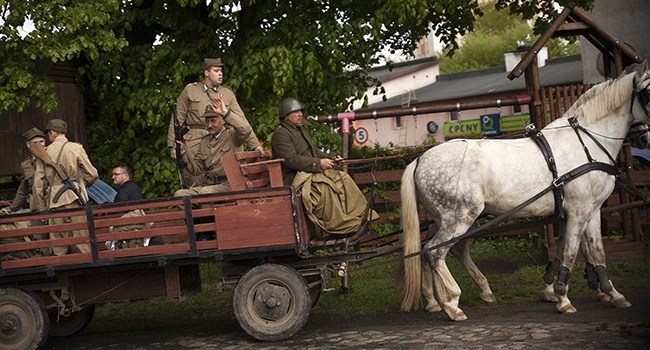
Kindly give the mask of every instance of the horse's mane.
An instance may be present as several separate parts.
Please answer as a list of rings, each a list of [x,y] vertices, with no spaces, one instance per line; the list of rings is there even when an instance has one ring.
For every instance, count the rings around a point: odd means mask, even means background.
[[[608,115],[615,109],[619,107],[630,99],[633,87],[632,81],[634,77],[635,73],[630,73],[614,80],[610,80],[599,84],[593,87],[583,94],[570,108],[564,116],[570,117],[575,116],[578,120],[588,124]]]

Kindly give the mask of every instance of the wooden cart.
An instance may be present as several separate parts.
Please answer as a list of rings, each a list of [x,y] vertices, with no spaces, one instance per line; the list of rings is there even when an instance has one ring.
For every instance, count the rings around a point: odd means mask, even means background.
[[[291,187],[267,187],[277,183],[278,163],[252,151],[232,156],[228,168],[230,182],[238,185],[233,192],[198,196],[161,198],[90,206],[73,209],[18,215],[0,216],[0,226],[10,229],[0,230],[0,254],[3,258],[0,267],[0,349],[34,349],[40,347],[48,336],[70,336],[83,330],[91,321],[96,305],[104,303],[139,300],[163,296],[181,301],[201,290],[200,263],[223,262],[222,282],[236,286],[233,301],[234,312],[241,327],[254,338],[266,341],[284,340],[296,334],[305,324],[312,306],[316,303],[328,270],[335,270],[340,276],[346,276],[348,263],[378,255],[375,249],[351,252],[346,248],[361,239],[362,233],[329,239],[315,237],[303,212],[300,198]],[[71,246],[84,245],[91,247],[89,253],[71,253],[61,256],[43,256],[15,259],[16,255],[45,251],[54,246]],[[135,240],[157,236],[162,238],[166,244],[109,250],[105,242]],[[72,230],[86,230],[88,235],[69,238],[34,240],[39,235]],[[39,222],[64,217],[85,217],[85,222],[38,226]],[[111,232],[111,228],[127,225],[147,226],[131,232]],[[145,211],[146,216],[122,217],[124,213],[139,209]],[[315,255],[315,251],[324,247],[330,248],[327,255]],[[207,234],[217,238],[201,241],[196,239]]]

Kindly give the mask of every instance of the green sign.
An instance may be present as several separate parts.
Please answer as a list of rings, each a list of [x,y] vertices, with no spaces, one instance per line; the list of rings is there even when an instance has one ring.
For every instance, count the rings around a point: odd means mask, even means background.
[[[444,135],[445,139],[462,138],[467,138],[473,136],[478,136],[482,135],[481,127],[479,119],[473,119],[471,120],[462,120],[451,122],[444,122]]]
[[[497,135],[504,132],[525,130],[526,125],[530,124],[530,114],[525,114],[510,116],[504,116],[498,117],[498,114],[483,115],[478,119],[464,120],[449,122],[444,122],[444,138],[448,140],[456,138],[467,138]],[[487,121],[482,119],[487,118]],[[490,126],[489,128],[485,126]]]
[[[500,120],[500,128],[501,132],[515,131],[519,131],[524,130],[526,125],[530,123],[530,114],[520,114],[522,115],[506,116],[502,116]]]

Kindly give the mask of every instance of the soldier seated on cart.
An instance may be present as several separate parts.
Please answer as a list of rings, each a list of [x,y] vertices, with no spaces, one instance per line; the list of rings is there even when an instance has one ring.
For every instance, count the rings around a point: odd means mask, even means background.
[[[204,118],[208,134],[201,139],[195,158],[190,159],[184,149],[184,141],[176,141],[181,144],[181,155],[187,166],[187,170],[194,176],[195,182],[190,188],[177,190],[173,196],[188,196],[200,194],[227,192],[231,190],[221,160],[221,156],[227,153],[243,152],[244,143],[251,149],[263,150],[251,126],[245,119],[230,113],[220,95],[213,99],[202,116]],[[215,238],[210,235],[206,237],[200,236],[199,240]]]
[[[284,185],[294,187],[298,193],[301,193],[306,212],[311,221],[327,232],[334,234],[348,234],[357,232],[372,214],[372,219],[378,218],[378,214],[372,209],[368,214],[368,206],[366,198],[349,175],[344,172],[333,169],[342,158],[338,156],[332,157],[328,154],[315,147],[303,125],[309,123],[303,117],[303,106],[299,101],[293,98],[287,98],[280,103],[279,110],[280,123],[270,139],[274,158],[285,158],[281,166]]]
[[[2,261],[9,260],[13,260],[30,258],[36,256],[42,256],[41,252],[37,249],[30,250],[26,250],[4,253],[0,256]],[[28,228],[27,223],[20,221],[10,223],[0,224],[0,231],[20,229]],[[17,237],[0,238],[0,244],[18,243],[29,242],[33,240],[29,237],[25,236]],[[5,215],[9,213],[9,211],[0,209],[0,216]]]

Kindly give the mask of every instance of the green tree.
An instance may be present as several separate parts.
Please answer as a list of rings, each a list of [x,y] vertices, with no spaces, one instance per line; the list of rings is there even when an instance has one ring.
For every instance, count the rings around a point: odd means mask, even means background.
[[[58,102],[51,82],[37,73],[39,62],[71,60],[79,67],[78,77],[85,99],[90,155],[106,179],[113,164],[124,161],[133,166],[136,179],[147,196],[170,195],[178,186],[174,165],[165,147],[165,136],[173,104],[184,85],[198,80],[200,63],[204,57],[221,57],[226,64],[225,83],[232,88],[260,139],[266,141],[277,123],[277,106],[282,98],[292,96],[302,101],[311,115],[330,113],[348,109],[350,96],[361,98],[368,85],[368,77],[364,70],[382,61],[381,51],[394,50],[412,52],[420,38],[429,32],[431,25],[436,33],[455,48],[453,38],[473,31],[475,18],[482,15],[476,0],[334,0],[326,1],[254,0],[242,1],[220,0],[0,0],[0,40],[2,69],[0,73],[0,111],[21,110],[33,103],[46,111],[56,110]],[[498,0],[503,7],[516,6],[516,12],[530,19],[537,8],[552,8],[553,0],[522,1]],[[315,142],[335,150],[340,146],[340,137],[325,125],[312,125]],[[35,29],[23,37],[19,31],[27,18],[33,21]],[[577,0],[576,5],[589,9],[594,0]],[[546,11],[541,23],[555,16],[556,12]]]
[[[529,21],[511,13],[507,14],[497,9],[498,4],[497,0],[492,0],[481,5],[480,9],[483,13],[482,17],[477,18],[474,31],[459,39],[463,43],[456,49],[449,48],[439,55],[446,56],[440,65],[441,74],[462,72],[500,66],[504,66],[504,53],[516,50],[518,41],[530,46],[540,37],[534,33],[534,29]],[[551,58],[581,53],[577,41],[560,38],[553,38],[547,42],[548,53]]]

